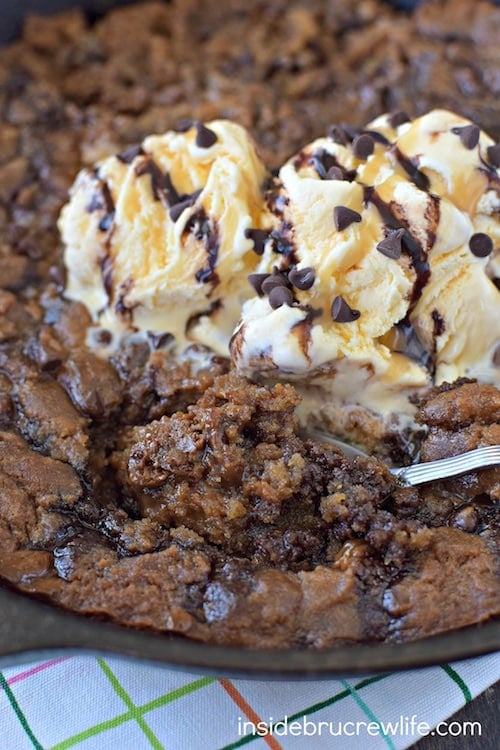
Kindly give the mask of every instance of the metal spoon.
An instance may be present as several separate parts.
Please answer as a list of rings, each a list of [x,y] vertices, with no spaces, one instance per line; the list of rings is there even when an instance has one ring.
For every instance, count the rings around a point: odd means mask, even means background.
[[[403,485],[418,485],[432,481],[461,475],[473,470],[495,467],[500,465],[500,445],[491,445],[472,450],[458,455],[429,462],[418,463],[405,467],[393,467],[389,469]],[[310,428],[307,432],[314,437],[330,443],[342,449],[347,455],[367,457],[367,454],[359,449],[315,428]]]

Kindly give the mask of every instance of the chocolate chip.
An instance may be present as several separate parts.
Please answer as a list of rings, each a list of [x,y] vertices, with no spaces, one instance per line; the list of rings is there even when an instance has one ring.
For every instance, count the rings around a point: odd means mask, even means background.
[[[450,525],[459,529],[465,532],[472,533],[475,531],[478,525],[479,521],[477,513],[473,506],[464,506],[454,513],[450,520]]]
[[[262,290],[265,294],[269,294],[275,287],[279,286],[286,287],[287,283],[286,279],[278,272],[273,272],[273,274],[269,274],[266,279],[264,279],[261,286]]]
[[[373,139],[375,143],[379,143],[385,146],[390,145],[391,141],[387,137],[381,133],[375,130],[363,130],[363,134],[369,135]]]
[[[360,134],[361,130],[359,127],[351,125],[351,124],[343,122],[341,125],[342,129],[349,140],[352,141]]]
[[[203,189],[199,189],[190,195],[186,196],[182,196],[179,202],[170,207],[169,211],[169,215],[172,221],[176,222],[186,208],[193,206]]]
[[[492,251],[494,246],[491,237],[484,233],[479,232],[472,235],[469,241],[469,247],[472,253],[477,257],[487,257]]]
[[[366,160],[373,152],[375,147],[375,142],[372,136],[366,133],[362,133],[361,135],[357,136],[354,140],[352,144],[353,153],[355,157],[362,160]]]
[[[111,228],[114,218],[115,214],[114,211],[101,218],[98,225],[100,231],[107,231]]]
[[[268,278],[270,274],[264,273],[255,273],[248,276],[248,281],[260,297],[264,294],[262,287],[264,280]]]
[[[410,121],[410,118],[407,113],[403,110],[399,110],[391,113],[388,119],[389,125],[394,129],[403,124]]]
[[[306,267],[301,269],[293,268],[288,274],[288,279],[293,286],[300,290],[306,290],[311,288],[314,283],[316,275],[314,268],[310,267]]]
[[[160,349],[173,340],[173,336],[170,332],[165,332],[155,333],[151,331],[147,331],[147,337],[149,345],[151,350],[156,350]]]
[[[348,141],[347,135],[345,131],[341,126],[337,125],[332,125],[328,131],[327,136],[336,143],[342,145],[347,145]]]
[[[362,217],[359,213],[345,206],[340,205],[335,207],[333,213],[335,226],[338,231],[342,231],[355,222],[361,222]]]
[[[423,367],[429,369],[432,364],[432,358],[429,352],[427,351],[418,337],[413,326],[409,321],[407,316],[395,325],[391,331],[392,341],[389,345],[393,351],[403,354],[416,362]]]
[[[338,166],[336,157],[324,149],[318,151],[312,155],[308,161],[308,163],[314,167],[321,179],[327,179],[328,172],[332,167]]]
[[[192,205],[191,200],[186,200],[178,203],[173,206],[169,210],[169,216],[173,222],[176,222],[186,208]]]
[[[91,198],[87,205],[85,210],[89,213],[102,209],[104,206],[102,197],[100,192],[92,194]]]
[[[276,309],[284,305],[291,305],[293,301],[293,294],[291,290],[285,286],[279,285],[274,287],[273,287],[269,293],[268,298],[269,303],[272,308]]]
[[[332,319],[336,322],[341,323],[352,322],[356,320],[360,317],[360,311],[351,308],[344,299],[343,297],[337,296],[333,301],[331,308]]]
[[[191,119],[182,119],[176,124],[175,128],[175,132],[186,132],[192,128],[196,123],[197,122]]]
[[[489,146],[487,150],[488,159],[491,165],[495,167],[500,167],[500,143],[496,143],[496,144]]]
[[[462,127],[453,127],[452,130],[453,133],[459,136],[463,146],[469,150],[475,148],[479,140],[480,134],[480,129],[476,124],[473,124]]]
[[[50,280],[60,289],[64,288],[66,284],[67,278],[66,268],[61,265],[51,265],[48,272]]]
[[[135,145],[132,145],[116,155],[116,158],[123,163],[127,164],[131,164],[136,157],[140,155],[144,154],[142,147],[139,143]]]
[[[196,144],[199,148],[209,148],[217,142],[218,138],[216,133],[201,123],[197,123],[196,126],[197,127]]]
[[[341,168],[337,166],[333,166],[327,171],[326,175],[326,179],[333,180],[344,180],[344,174]]]
[[[265,244],[269,236],[269,232],[262,229],[257,229],[249,228],[244,230],[244,234],[246,238],[252,240],[254,245],[254,252],[259,256],[263,255],[265,248]]]
[[[405,233],[405,228],[401,228],[394,231],[390,231],[388,235],[382,241],[377,244],[376,249],[384,255],[392,259],[396,260],[400,258],[402,251],[402,238]]]
[[[492,359],[493,365],[497,367],[500,367],[500,345],[498,345],[495,349]]]

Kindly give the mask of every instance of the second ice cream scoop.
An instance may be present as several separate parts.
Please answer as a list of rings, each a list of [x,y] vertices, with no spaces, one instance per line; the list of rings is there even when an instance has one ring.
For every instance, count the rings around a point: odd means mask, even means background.
[[[274,196],[274,210],[281,224],[274,234],[279,251],[268,270],[270,281],[260,275],[256,295],[243,306],[242,320],[231,342],[231,353],[240,373],[291,379],[313,390],[347,404],[360,404],[378,413],[413,412],[407,394],[428,384],[468,376],[487,382],[499,382],[500,294],[494,280],[500,236],[499,170],[492,155],[493,141],[470,121],[442,109],[413,120],[381,117],[359,132],[334,127],[328,136],[310,143],[281,168]],[[273,276],[288,292],[273,293]],[[304,275],[312,282],[304,286],[299,280]]]

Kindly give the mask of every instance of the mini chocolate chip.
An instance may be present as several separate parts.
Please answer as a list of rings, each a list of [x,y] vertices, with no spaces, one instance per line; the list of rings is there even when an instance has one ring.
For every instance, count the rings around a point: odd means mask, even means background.
[[[172,221],[176,222],[186,208],[192,205],[192,203],[189,199],[180,202],[172,206],[169,210],[169,216]]]
[[[342,296],[337,296],[333,301],[331,308],[331,314],[334,321],[340,323],[352,322],[356,320],[360,317],[360,311],[351,308]]]
[[[395,129],[402,124],[410,121],[410,118],[407,113],[403,110],[393,111],[389,116],[388,121],[390,126]]]
[[[495,167],[500,168],[500,143],[495,143],[497,144],[492,145],[487,148],[487,153],[490,164]]]
[[[480,129],[476,124],[471,124],[466,126],[460,127],[453,127],[452,130],[453,133],[459,136],[463,146],[469,150],[473,149],[477,144],[479,140],[480,134]]]
[[[272,288],[268,295],[268,300],[270,305],[273,309],[277,309],[283,305],[291,305],[293,301],[293,294],[291,290],[285,286],[279,285]]]
[[[265,294],[269,294],[273,288],[279,286],[286,287],[287,283],[286,279],[278,272],[278,273],[269,274],[266,279],[262,282],[262,290]]]
[[[344,174],[341,168],[337,166],[333,166],[327,171],[326,175],[326,179],[333,180],[344,180]]]
[[[492,361],[494,366],[496,367],[500,367],[500,345],[498,345],[495,350],[493,354]]]
[[[464,506],[454,513],[451,519],[451,525],[465,532],[472,533],[476,530],[479,520],[476,511],[473,506]]]
[[[341,126],[347,138],[351,141],[353,141],[355,137],[359,135],[361,131],[359,127],[351,125],[351,124],[343,122]]]
[[[385,146],[390,145],[391,141],[385,136],[381,133],[375,130],[364,130],[363,133],[372,137],[375,143],[379,143]]]
[[[147,336],[149,345],[151,350],[157,350],[165,346],[165,345],[173,340],[173,336],[170,332],[165,332],[155,333],[151,331],[147,331]]]
[[[248,280],[251,285],[260,297],[264,294],[262,287],[264,280],[268,278],[270,274],[264,273],[256,273],[248,275]]]
[[[403,227],[394,231],[390,231],[388,235],[382,241],[377,244],[376,249],[384,255],[395,260],[399,259],[402,253],[402,238],[406,231]]]
[[[216,133],[201,123],[197,123],[196,128],[197,126],[196,145],[200,148],[209,148],[217,142],[218,138]]]
[[[92,194],[91,198],[87,205],[85,210],[89,213],[102,209],[104,207],[101,193],[97,192]]]
[[[131,164],[136,157],[145,154],[140,144],[130,146],[116,155],[116,158],[120,161],[125,164]]]
[[[245,237],[253,241],[254,247],[254,252],[259,256],[263,255],[265,248],[265,243],[269,237],[269,233],[267,230],[259,229],[247,228],[244,232]]]
[[[193,206],[196,201],[201,194],[203,189],[199,189],[188,195],[183,195],[179,196],[179,202],[175,203],[170,207],[169,211],[169,215],[172,221],[176,222],[186,208]]]
[[[375,146],[375,142],[372,136],[366,133],[362,133],[353,140],[352,147],[354,156],[359,159],[365,160],[373,153]]]
[[[472,253],[477,257],[487,257],[492,251],[494,246],[491,237],[484,233],[479,232],[472,235],[469,241],[469,247]]]
[[[97,343],[103,346],[107,346],[112,343],[113,338],[112,333],[107,329],[101,329],[96,333],[95,338]]]
[[[98,224],[99,230],[104,231],[108,231],[110,228],[113,222],[115,213],[113,212],[102,217]]]
[[[52,282],[60,289],[64,288],[66,284],[67,278],[66,268],[61,265],[53,265],[49,267],[49,277]]]
[[[175,132],[186,132],[192,128],[196,123],[197,122],[191,119],[182,119],[176,124],[175,128]]]
[[[362,218],[358,212],[345,206],[335,206],[333,214],[335,226],[338,231],[342,231],[355,222],[361,222]]]
[[[301,269],[292,268],[288,275],[288,279],[293,286],[300,290],[307,290],[311,288],[314,283],[316,275],[314,268],[310,267],[306,267]]]
[[[332,125],[328,131],[327,136],[336,143],[342,145],[347,146],[348,138],[344,129],[340,126],[336,125]]]
[[[327,179],[327,175],[330,168],[337,166],[337,162],[336,157],[323,149],[316,151],[309,159],[307,163],[314,167],[314,168],[321,179]]]

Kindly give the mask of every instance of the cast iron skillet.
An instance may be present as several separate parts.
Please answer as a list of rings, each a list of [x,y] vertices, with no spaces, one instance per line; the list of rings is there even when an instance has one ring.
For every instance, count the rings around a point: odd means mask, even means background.
[[[150,661],[189,671],[248,678],[295,679],[318,679],[429,666],[453,660],[481,655],[500,649],[500,620],[405,644],[355,645],[345,648],[316,651],[304,650],[258,650],[209,645],[189,640],[180,636],[160,634],[126,628],[92,618],[70,613],[0,585],[0,666],[76,652],[112,654]]]
[[[422,667],[485,654],[500,649],[500,620],[407,644],[356,645],[348,648],[317,651],[296,650],[286,651],[245,649],[202,644],[179,636],[157,634],[119,626],[92,618],[70,613],[6,587],[0,582],[0,667],[23,662],[77,652],[112,654],[150,661],[189,671],[249,678],[294,679],[327,678]],[[72,0],[23,0],[13,3],[0,1],[2,21],[0,28],[0,44],[10,41],[19,33],[23,16],[29,11],[51,13],[76,5],[84,8],[91,17],[101,14],[113,6],[126,4],[134,0],[87,0],[83,3]],[[419,0],[392,0],[392,4],[403,9],[411,9]]]

